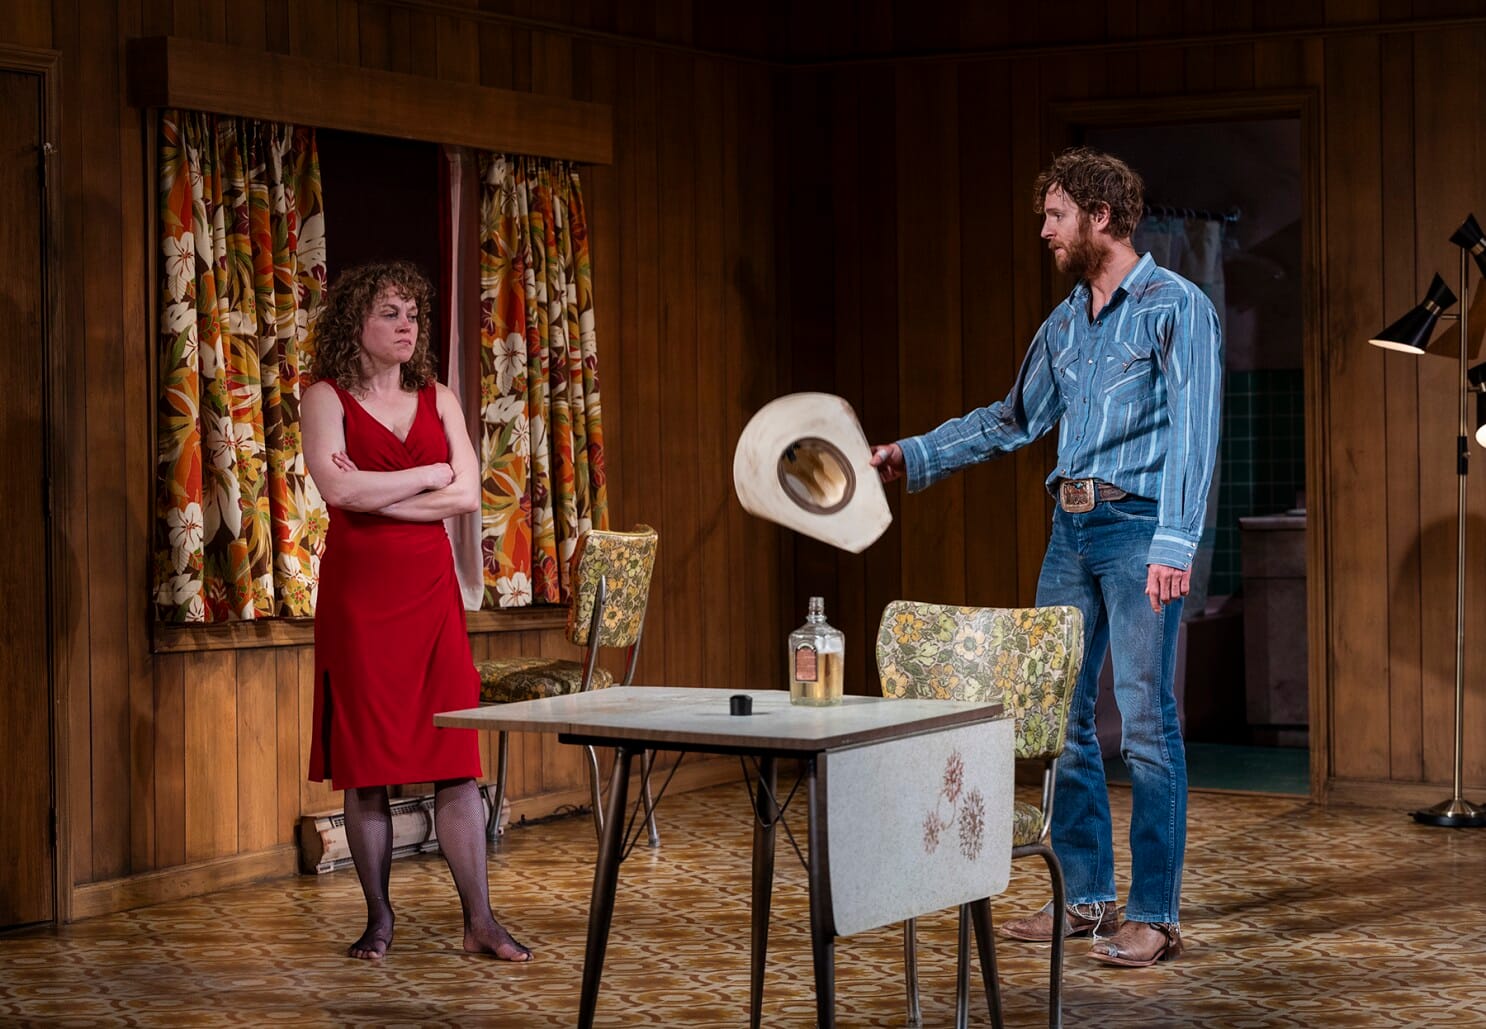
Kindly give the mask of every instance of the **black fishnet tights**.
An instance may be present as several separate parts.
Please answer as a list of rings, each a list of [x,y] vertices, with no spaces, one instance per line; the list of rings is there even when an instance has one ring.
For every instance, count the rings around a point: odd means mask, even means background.
[[[449,866],[461,901],[464,925],[464,948],[471,952],[487,953],[508,961],[529,961],[532,956],[530,951],[513,939],[495,918],[490,906],[487,864],[486,809],[474,779],[443,780],[435,784],[435,827],[441,849]]]
[[[347,949],[350,956],[363,959],[378,959],[384,956],[392,941],[394,916],[388,897],[393,832],[388,793],[385,786],[346,789],[344,795],[345,824],[348,843],[366,901],[367,925],[365,932]]]
[[[445,780],[435,784],[435,828],[441,848],[453,876],[463,911],[465,951],[491,954],[504,961],[528,961],[533,956],[498,923],[490,907],[486,858],[486,808],[473,779]],[[347,839],[366,901],[368,916],[366,931],[347,949],[350,956],[365,959],[383,958],[393,939],[394,915],[388,898],[393,831],[387,788],[382,786],[345,789],[344,802]]]

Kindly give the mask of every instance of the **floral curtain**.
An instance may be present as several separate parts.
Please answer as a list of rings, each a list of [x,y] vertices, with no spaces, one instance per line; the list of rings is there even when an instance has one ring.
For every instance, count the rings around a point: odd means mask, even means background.
[[[565,602],[569,594],[569,560],[579,536],[588,529],[609,527],[587,223],[578,173],[563,161],[481,154],[479,163],[481,187],[481,453],[483,484],[481,544],[486,608]]]
[[[160,123],[159,239],[161,264],[157,493],[154,558],[157,615],[167,622],[206,622],[313,614],[319,558],[328,525],[327,511],[306,471],[300,443],[299,403],[307,327],[320,305],[326,271],[320,177],[313,129],[187,111],[163,111]]]

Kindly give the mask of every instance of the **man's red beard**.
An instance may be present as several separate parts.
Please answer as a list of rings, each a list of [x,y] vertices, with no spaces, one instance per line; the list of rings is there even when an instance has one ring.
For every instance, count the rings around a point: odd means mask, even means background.
[[[1108,259],[1108,254],[1095,241],[1090,229],[1087,215],[1080,213],[1078,233],[1078,237],[1074,242],[1064,245],[1063,250],[1054,250],[1054,259],[1059,271],[1071,274],[1076,278],[1089,279],[1097,275]]]

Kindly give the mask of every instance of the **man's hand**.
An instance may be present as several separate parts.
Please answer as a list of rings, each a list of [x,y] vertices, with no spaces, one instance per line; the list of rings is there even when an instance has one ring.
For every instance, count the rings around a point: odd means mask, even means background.
[[[1148,568],[1147,586],[1145,591],[1150,601],[1153,611],[1159,613],[1165,604],[1184,597],[1189,593],[1191,574],[1190,569],[1184,570],[1152,563]]]
[[[893,444],[873,446],[870,465],[876,468],[883,483],[892,482],[906,474],[903,452],[899,444]]]

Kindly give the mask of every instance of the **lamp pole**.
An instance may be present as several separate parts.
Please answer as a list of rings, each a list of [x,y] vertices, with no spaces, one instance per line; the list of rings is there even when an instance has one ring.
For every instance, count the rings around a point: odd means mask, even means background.
[[[1429,808],[1413,812],[1414,821],[1430,825],[1450,827],[1486,827],[1486,809],[1471,803],[1462,797],[1464,684],[1466,593],[1466,515],[1468,460],[1468,396],[1472,389],[1468,377],[1468,263],[1471,252],[1463,246],[1460,251],[1460,314],[1442,314],[1443,318],[1457,318],[1459,333],[1459,424],[1457,460],[1458,486],[1457,513],[1457,564],[1453,794],[1451,798]]]

